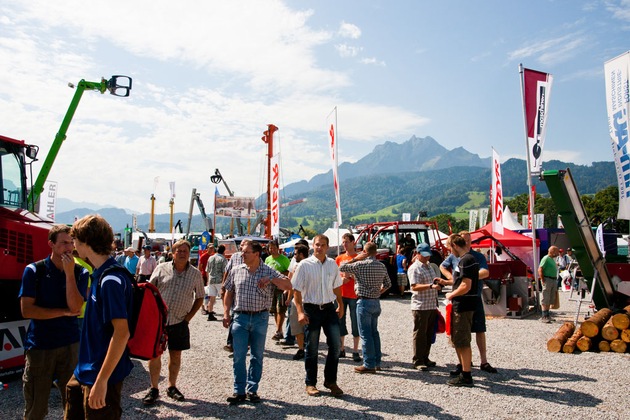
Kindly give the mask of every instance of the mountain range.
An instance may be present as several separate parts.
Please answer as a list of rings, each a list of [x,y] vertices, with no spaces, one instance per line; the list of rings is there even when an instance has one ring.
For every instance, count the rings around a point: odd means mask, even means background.
[[[430,137],[420,138],[413,136],[403,144],[388,141],[375,147],[373,151],[355,163],[342,163],[339,167],[339,177],[341,189],[341,206],[345,223],[351,223],[353,218],[369,213],[375,213],[387,208],[395,207],[395,213],[409,212],[414,215],[419,211],[426,211],[429,217],[444,213],[451,213],[470,200],[471,194],[476,193],[484,197],[478,205],[487,205],[491,180],[490,167],[490,158],[482,158],[461,147],[449,150]],[[306,202],[281,209],[281,218],[283,226],[297,227],[305,217],[329,225],[335,213],[335,202],[332,184],[332,170],[312,178],[287,185],[281,193],[282,201],[286,202],[299,198],[307,198]],[[616,184],[614,162],[594,162],[589,166],[557,161],[544,162],[544,169],[570,169],[581,194],[593,194],[602,189]],[[75,218],[97,211],[111,223],[113,228],[118,231],[131,224],[131,212],[114,207],[98,208],[88,203],[63,211],[73,204],[59,199],[57,221],[70,224]],[[504,197],[527,193],[527,170],[526,161],[519,159],[509,159],[501,165]],[[156,231],[168,231],[170,214],[155,215]],[[137,214],[137,221],[140,228],[147,230],[150,214]],[[201,215],[193,216],[191,227],[193,231],[204,230]],[[538,194],[547,194],[547,188],[543,182],[535,181]],[[187,221],[187,213],[175,213],[174,220]]]

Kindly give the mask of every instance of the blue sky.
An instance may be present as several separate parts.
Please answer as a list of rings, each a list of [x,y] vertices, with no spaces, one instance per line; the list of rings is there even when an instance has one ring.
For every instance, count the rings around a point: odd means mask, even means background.
[[[309,178],[330,168],[325,132],[325,117],[337,106],[340,161],[356,161],[385,141],[404,142],[412,136],[431,136],[448,149],[461,147],[487,158],[493,146],[503,159],[526,156],[518,65],[554,74],[543,160],[558,159],[584,164],[612,159],[605,106],[603,70],[604,62],[630,49],[630,0],[433,1],[339,1],[106,1],[2,1],[0,11],[0,57],[1,61],[0,106],[1,134],[39,145],[46,154],[74,93],[66,83],[124,74],[134,78],[131,97],[121,98],[86,91],[49,178],[59,183],[59,196],[73,200],[109,204],[145,212],[150,209],[149,196],[155,192],[157,213],[168,213],[169,181],[176,182],[176,211],[188,211],[190,191],[194,187],[210,202],[214,188],[208,178],[218,167],[236,195],[255,196],[261,194],[266,147],[260,139],[269,122],[278,126],[276,150],[280,150],[284,184]]]

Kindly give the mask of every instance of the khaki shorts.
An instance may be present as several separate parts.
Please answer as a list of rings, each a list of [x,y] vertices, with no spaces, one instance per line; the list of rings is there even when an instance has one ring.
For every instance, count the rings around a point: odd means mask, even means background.
[[[399,287],[404,287],[408,286],[408,277],[406,273],[397,273],[397,282]]]
[[[471,339],[471,330],[474,311],[458,312],[453,311],[451,317],[451,342],[455,348],[463,348],[470,347]]]
[[[304,333],[304,329],[302,325],[298,321],[298,312],[294,302],[292,300],[291,305],[289,319],[291,334],[294,336]]]
[[[542,290],[541,305],[550,306],[554,304],[557,290],[558,290],[557,284],[557,280],[549,277],[543,277],[542,282]]]

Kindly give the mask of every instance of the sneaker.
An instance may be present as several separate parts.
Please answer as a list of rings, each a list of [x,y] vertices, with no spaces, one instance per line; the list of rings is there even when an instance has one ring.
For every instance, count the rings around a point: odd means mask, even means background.
[[[217,319],[214,313],[213,312],[209,312],[207,317],[207,321],[216,321]]]
[[[428,359],[427,359],[425,363],[427,367],[434,367],[438,364],[437,363]]]
[[[238,394],[234,393],[232,396],[227,398],[227,402],[231,403],[229,404],[232,405],[236,405],[246,401],[247,396],[243,394]]]
[[[167,395],[171,398],[177,401],[184,401],[185,399],[184,395],[174,386],[167,388]]]
[[[548,324],[552,323],[551,318],[548,316],[544,316],[540,318],[540,320],[542,323],[546,323]]]
[[[304,359],[305,355],[305,353],[303,349],[299,349],[293,357],[293,360],[300,360]]]
[[[325,387],[331,391],[332,396],[337,398],[341,397],[344,393],[338,386],[336,383],[328,383],[324,382],[324,387]]]
[[[490,373],[498,373],[497,369],[492,366],[488,363],[482,363],[480,366],[480,370]]]
[[[284,334],[281,332],[276,332],[272,337],[273,340],[278,341],[283,338]]]
[[[357,352],[353,352],[352,355],[353,361],[356,362],[362,362],[362,359],[359,353]]]
[[[247,394],[247,398],[250,402],[255,403],[259,403],[261,400],[260,396],[255,392],[248,392]]]
[[[147,394],[142,400],[142,401],[145,406],[150,406],[154,405],[159,397],[159,390],[156,388],[150,388],[150,389]]]
[[[287,339],[282,339],[277,341],[276,340],[276,345],[278,345],[290,347],[295,346],[295,341],[285,340]]]
[[[462,366],[463,365],[459,364],[455,367],[457,368],[453,371],[450,371],[450,376],[453,377],[457,377],[461,375],[462,371]]]
[[[345,350],[341,350],[339,354],[339,358],[344,358],[346,357],[346,353]]]
[[[310,396],[318,396],[320,395],[320,391],[314,386],[308,386],[307,384],[306,389],[306,393]]]
[[[473,387],[473,379],[471,378],[465,378],[462,373],[458,376],[448,381],[447,383],[449,386],[466,387]]]

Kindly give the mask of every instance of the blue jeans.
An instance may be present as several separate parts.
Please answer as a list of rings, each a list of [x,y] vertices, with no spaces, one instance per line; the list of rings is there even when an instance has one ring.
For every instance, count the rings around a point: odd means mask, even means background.
[[[285,331],[284,338],[286,342],[287,345],[291,344],[295,344],[295,338],[292,334],[291,328],[290,325],[290,317],[292,309],[292,305],[288,305],[286,314]]]
[[[268,325],[269,315],[268,311],[255,314],[250,314],[234,313],[232,329],[233,350],[234,348],[233,359],[234,389],[235,394],[243,395],[247,392],[257,392],[259,383],[262,376],[263,364],[263,355]],[[246,358],[249,344],[251,351],[249,370],[246,369]]]
[[[364,367],[372,369],[380,366],[382,357],[380,336],[378,330],[378,318],[381,313],[380,299],[358,299],[357,304],[357,310],[358,324],[360,335],[362,342],[362,346],[364,361]]]
[[[322,328],[327,339],[328,351],[326,359],[324,371],[324,382],[328,384],[336,383],[337,377],[340,347],[339,319],[334,304],[328,304],[321,309],[318,305],[304,304],[303,306],[309,322],[304,328],[305,340],[305,363],[306,377],[305,382],[307,386],[316,386],[317,382],[317,364],[320,333]]]
[[[359,337],[359,333],[357,315],[357,299],[343,297],[342,299],[344,304],[344,314],[340,321],[340,335],[344,336],[348,335],[348,332],[346,324],[347,314],[350,313],[351,325],[351,330],[353,337]]]

